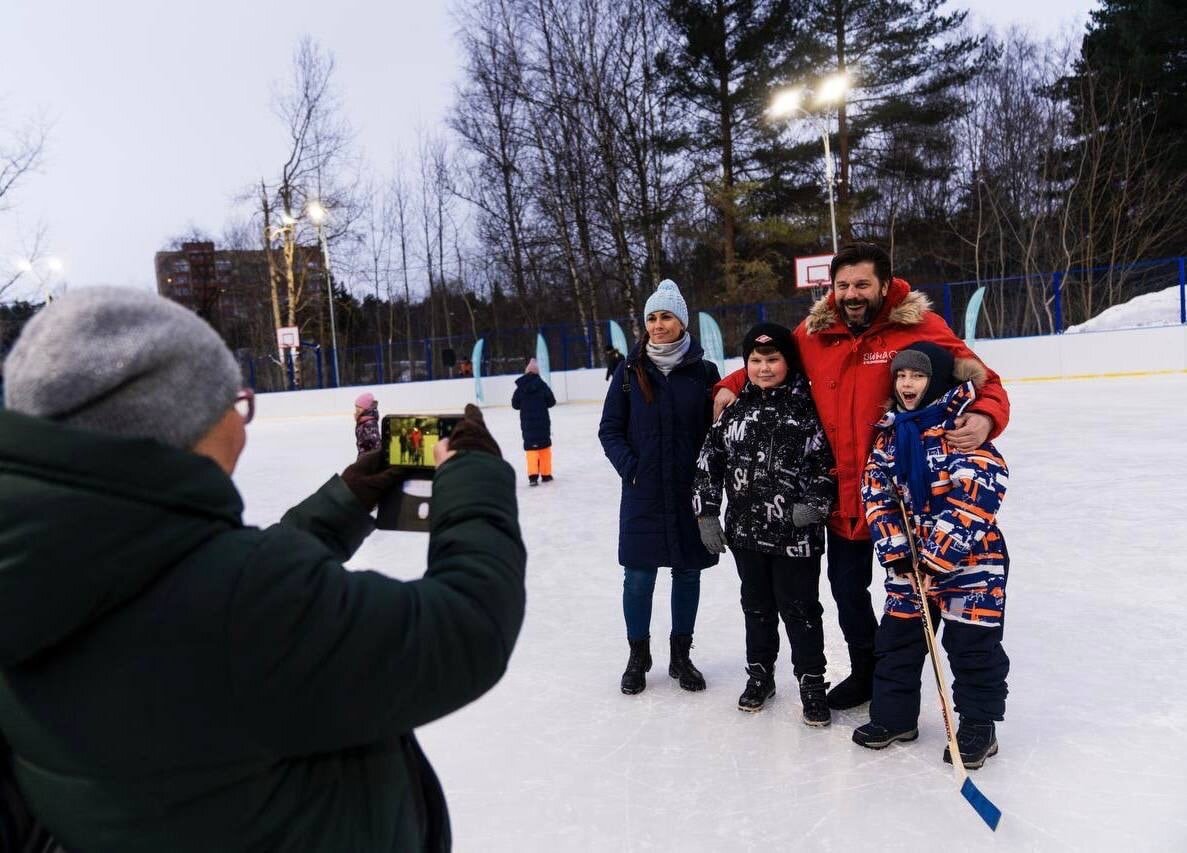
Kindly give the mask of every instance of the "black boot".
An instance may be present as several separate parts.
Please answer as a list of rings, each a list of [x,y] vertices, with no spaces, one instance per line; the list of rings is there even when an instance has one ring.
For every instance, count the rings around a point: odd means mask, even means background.
[[[775,695],[775,683],[773,675],[773,666],[765,666],[761,664],[749,664],[746,669],[749,678],[743,692],[738,701],[739,710],[749,712],[756,712],[762,710],[766,701]]]
[[[650,636],[637,640],[629,640],[630,654],[626,668],[621,679],[621,689],[624,694],[632,695],[642,692],[646,687],[645,674],[651,669],[652,661],[650,650]]]
[[[529,475],[529,486],[539,486],[539,476],[535,474],[531,474],[533,475]]]
[[[550,473],[546,475],[542,475],[542,482],[552,482],[554,478]]]
[[[852,735],[853,742],[869,749],[880,750],[897,741],[909,742],[918,739],[918,728],[901,731],[892,731],[881,725],[871,721],[855,729]]]
[[[855,707],[869,701],[872,697],[873,679],[875,660],[873,649],[849,645],[849,652],[852,673],[827,694],[827,704],[829,708],[839,710]]]
[[[701,691],[706,689],[706,684],[703,676],[692,663],[689,658],[689,652],[692,645],[692,635],[674,635],[670,636],[670,658],[669,675],[679,680],[679,684],[682,689],[690,691]]]
[[[983,766],[987,758],[996,754],[998,749],[993,721],[974,720],[961,716],[956,737],[962,760],[966,769],[977,769]],[[943,759],[945,763],[952,763],[950,748],[945,748]]]
[[[800,688],[803,720],[807,725],[818,727],[828,726],[831,722],[831,716],[826,697],[826,692],[829,686],[822,674],[804,674],[800,680]]]

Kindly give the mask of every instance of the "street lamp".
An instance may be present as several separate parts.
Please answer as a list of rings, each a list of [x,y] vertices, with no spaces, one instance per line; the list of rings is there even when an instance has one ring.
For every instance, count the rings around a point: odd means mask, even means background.
[[[815,123],[819,118],[806,110],[803,105],[808,90],[801,88],[792,88],[777,93],[766,113],[773,118],[787,118],[797,113]],[[835,210],[834,185],[835,168],[831,154],[829,137],[830,133],[829,121],[827,117],[816,125],[822,139],[824,151],[825,180],[828,190],[833,254],[837,254],[838,246]],[[827,77],[814,92],[814,106],[829,106],[841,102],[850,86],[849,76],[843,72]]]
[[[309,218],[316,226],[323,257],[323,263],[325,270],[327,289],[327,306],[330,319],[335,387],[340,387],[339,364],[339,355],[337,349],[335,320],[333,307],[332,276],[329,250],[324,231],[323,225],[328,217],[328,213],[322,204],[315,199],[306,204],[306,212]]]

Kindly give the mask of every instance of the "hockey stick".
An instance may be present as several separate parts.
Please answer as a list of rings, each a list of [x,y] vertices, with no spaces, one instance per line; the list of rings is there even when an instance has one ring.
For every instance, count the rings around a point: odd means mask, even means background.
[[[938,652],[935,628],[930,612],[930,606],[925,592],[924,579],[920,566],[909,513],[900,494],[898,499],[906,536],[910,550],[913,578],[923,614],[928,652],[931,660],[941,703],[942,713],[955,777],[960,793],[992,830],[996,830],[1001,817],[1001,811],[977,787],[967,773],[956,739],[953,712],[945,687],[946,675]]]

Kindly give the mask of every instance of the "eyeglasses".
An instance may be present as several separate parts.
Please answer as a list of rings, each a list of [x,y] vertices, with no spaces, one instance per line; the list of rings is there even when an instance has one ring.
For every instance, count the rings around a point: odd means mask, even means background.
[[[241,390],[235,399],[234,404],[235,409],[242,418],[245,425],[251,422],[254,416],[255,407],[254,402],[254,392],[251,388],[246,388]]]

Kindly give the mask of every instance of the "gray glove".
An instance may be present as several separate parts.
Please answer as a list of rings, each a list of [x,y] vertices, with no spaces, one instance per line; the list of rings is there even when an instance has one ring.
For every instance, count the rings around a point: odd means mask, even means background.
[[[815,508],[801,503],[794,503],[792,510],[792,520],[795,527],[800,528],[819,523],[825,520],[825,516]]]
[[[726,543],[723,530],[718,517],[714,516],[698,516],[697,521],[701,540],[704,546],[710,553],[721,554],[726,552]]]

